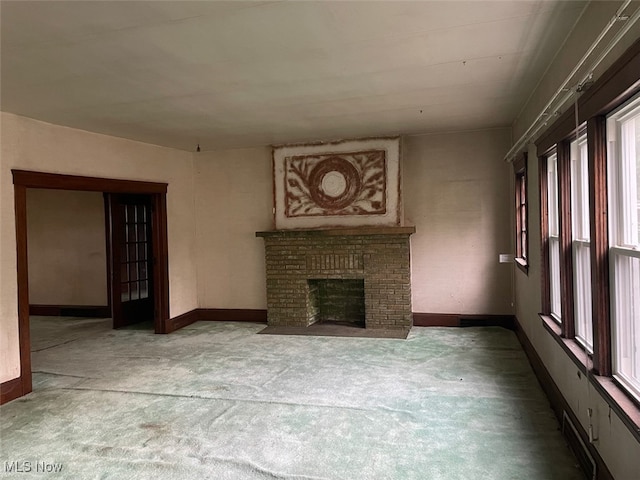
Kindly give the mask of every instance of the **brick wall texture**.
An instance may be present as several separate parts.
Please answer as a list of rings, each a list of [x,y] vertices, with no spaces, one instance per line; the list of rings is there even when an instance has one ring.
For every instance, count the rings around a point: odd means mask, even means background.
[[[366,328],[409,329],[412,323],[410,272],[410,247],[409,234],[327,234],[322,231],[276,231],[259,233],[265,240],[268,324],[275,326],[307,326],[321,318],[316,296],[321,289],[318,280],[341,280],[356,279],[364,281],[364,319]]]

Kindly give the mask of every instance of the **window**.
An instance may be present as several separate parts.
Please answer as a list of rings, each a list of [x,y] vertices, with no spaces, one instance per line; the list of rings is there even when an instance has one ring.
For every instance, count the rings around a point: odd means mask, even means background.
[[[609,221],[611,288],[611,313],[613,348],[613,376],[640,400],[640,196],[640,96],[608,117],[607,125],[609,182],[608,188],[610,212]]]
[[[589,191],[589,164],[587,136],[586,131],[577,138],[564,139],[554,145],[554,149],[540,159],[541,197],[544,201],[541,205],[541,231],[543,242],[543,313],[559,325],[559,332],[563,338],[574,339],[580,344],[582,350],[593,353],[593,341],[591,277],[591,257]]]
[[[526,154],[522,154],[514,164],[515,178],[515,205],[516,227],[516,259],[516,264],[526,273],[528,269],[528,222],[527,189],[527,158]]]
[[[572,229],[573,280],[574,292],[574,314],[575,338],[589,353],[593,352],[592,302],[591,289],[591,260],[589,197],[589,185],[587,139],[585,132],[576,140],[572,141],[570,145],[571,167],[571,195]]]
[[[556,321],[561,322],[562,316],[561,312],[560,263],[560,240],[559,207],[558,170],[557,152],[547,156],[547,176],[548,232],[549,263],[548,267],[549,277],[550,314]]]
[[[538,164],[541,244],[541,317],[544,327],[627,426],[634,437],[640,442],[640,80],[637,67],[640,57],[639,39],[592,85],[575,99],[575,108],[567,109],[535,142],[540,155]]]

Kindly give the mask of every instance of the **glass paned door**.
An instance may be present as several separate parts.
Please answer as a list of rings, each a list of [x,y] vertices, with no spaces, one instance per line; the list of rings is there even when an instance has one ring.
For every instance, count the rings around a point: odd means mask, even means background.
[[[150,245],[149,230],[149,215],[148,206],[143,204],[135,205],[120,205],[121,213],[124,218],[125,234],[122,238],[121,247],[125,254],[121,260],[121,300],[125,302],[133,300],[145,299],[149,297],[149,270],[148,265]]]
[[[143,195],[117,195],[113,194],[109,196],[111,234],[112,278],[114,328],[154,319],[154,309],[152,279],[152,246],[151,197]]]

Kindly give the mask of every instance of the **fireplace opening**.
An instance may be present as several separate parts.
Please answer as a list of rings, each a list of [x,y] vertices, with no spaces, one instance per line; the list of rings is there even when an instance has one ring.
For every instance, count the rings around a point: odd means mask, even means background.
[[[317,323],[332,323],[343,324],[365,328],[365,306],[364,279],[308,279],[309,298],[308,305],[308,324]]]

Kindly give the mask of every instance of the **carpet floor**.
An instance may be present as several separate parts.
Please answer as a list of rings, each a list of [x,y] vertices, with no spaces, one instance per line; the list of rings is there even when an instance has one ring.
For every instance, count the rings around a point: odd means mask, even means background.
[[[198,322],[170,335],[154,335],[149,329],[110,330],[110,320],[32,317],[34,393],[0,407],[0,478],[139,479],[410,479],[430,480],[481,479],[571,480],[584,478],[560,433],[559,426],[512,331],[499,328],[412,328],[406,340],[309,336],[256,335],[265,325],[245,323]],[[38,473],[38,468],[60,467],[58,473]],[[28,463],[31,473],[15,472]]]

